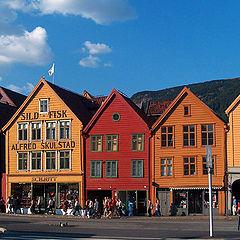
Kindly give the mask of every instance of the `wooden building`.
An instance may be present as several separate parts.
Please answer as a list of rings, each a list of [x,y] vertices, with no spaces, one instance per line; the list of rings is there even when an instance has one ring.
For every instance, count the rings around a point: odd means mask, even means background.
[[[232,207],[233,195],[238,200],[236,201],[240,201],[240,94],[227,109],[226,111],[225,111],[229,118],[228,130],[227,135],[227,160],[228,166],[227,170],[228,184],[228,198],[227,207],[228,213],[231,213],[232,209],[231,205]]]
[[[191,214],[208,214],[208,174],[206,164],[206,145],[212,146],[213,162],[212,178],[213,186],[213,196],[214,214],[225,214],[225,189],[224,180],[226,167],[225,148],[225,123],[207,106],[196,97],[186,86],[168,107],[155,123],[152,127],[153,134],[152,141],[152,199],[160,198],[161,212],[164,215],[169,215],[170,205],[172,210],[172,214],[186,215]]]
[[[104,197],[119,197],[126,206],[129,200],[135,203],[136,214],[146,214],[146,209],[147,199],[150,193],[150,171],[149,164],[150,158],[149,154],[150,144],[150,128],[151,123],[145,113],[140,109],[128,98],[114,89],[110,94],[84,129],[85,163],[85,194],[87,199],[92,199],[97,198],[101,204]]]
[[[81,131],[91,118],[97,109],[96,105],[82,96],[59,87],[47,81],[42,78],[8,123],[4,126],[3,130],[6,137],[6,181],[7,191],[6,196],[13,195],[22,199],[22,205],[28,207],[30,203],[30,199],[40,197],[45,206],[49,197],[53,197],[56,207],[60,206],[64,198],[72,199],[79,198],[82,202],[83,182],[83,157],[81,135]]]
[[[23,102],[26,98],[26,96],[3,87],[0,87],[0,129],[6,124],[17,110],[18,108]],[[5,160],[5,135],[0,131],[0,197],[3,197],[6,202],[6,181]]]

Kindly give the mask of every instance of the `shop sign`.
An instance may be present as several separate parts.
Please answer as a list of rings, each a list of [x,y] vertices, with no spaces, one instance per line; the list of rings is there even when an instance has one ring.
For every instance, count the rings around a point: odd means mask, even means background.
[[[57,178],[58,177],[32,177],[32,182],[56,182]]]
[[[56,111],[50,111],[48,112],[48,116],[50,119],[53,118],[57,119],[60,118],[67,118],[67,110],[60,110]],[[32,113],[22,113],[21,118],[21,120],[25,121],[26,120],[35,120],[39,119],[40,114],[38,113],[40,112],[34,112]]]
[[[75,141],[60,141],[58,142],[42,142],[40,146],[41,151],[42,150],[57,149],[71,149],[75,148]],[[19,143],[17,144],[13,144],[11,148],[11,150],[35,150],[37,147],[36,143]]]

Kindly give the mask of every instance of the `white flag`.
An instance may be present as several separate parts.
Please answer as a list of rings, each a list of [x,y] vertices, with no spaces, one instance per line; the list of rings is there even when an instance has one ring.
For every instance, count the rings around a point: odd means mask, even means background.
[[[52,76],[54,73],[54,62],[51,68],[48,72],[49,76]]]

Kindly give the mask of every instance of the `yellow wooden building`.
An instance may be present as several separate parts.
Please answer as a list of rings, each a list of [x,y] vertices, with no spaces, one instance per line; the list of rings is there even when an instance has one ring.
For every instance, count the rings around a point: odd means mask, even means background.
[[[239,200],[240,202],[240,94],[225,111],[229,118],[228,130],[227,135],[227,160],[228,166],[227,170],[228,184],[228,192],[227,205],[228,213],[231,213],[232,209],[233,197],[234,195],[238,202]]]
[[[152,196],[153,201],[159,197],[162,215],[166,215],[170,214],[169,210],[171,209],[171,214],[187,215],[190,214],[200,214],[207,215],[209,202],[208,197],[208,173],[206,165],[206,145],[211,146],[213,157],[212,183],[213,181],[213,200],[214,214],[225,214],[225,187],[224,182],[226,166],[225,149],[225,123],[209,108],[194,95],[186,86],[168,107],[155,123],[152,127],[153,132],[152,143],[152,183],[153,187]]]
[[[6,139],[6,178],[7,196],[13,195],[15,198],[18,197],[22,200],[22,205],[29,208],[31,198],[36,199],[40,197],[45,208],[50,196],[54,201],[56,207],[60,207],[65,199],[72,200],[78,197],[82,204],[83,198],[83,149],[81,137],[81,131],[91,118],[97,107],[93,102],[86,99],[85,97],[59,87],[47,81],[42,78],[8,123],[7,123],[3,129]]]

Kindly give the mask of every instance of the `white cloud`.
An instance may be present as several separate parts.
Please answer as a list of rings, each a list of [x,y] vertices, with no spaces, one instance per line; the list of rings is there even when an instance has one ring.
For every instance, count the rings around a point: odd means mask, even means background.
[[[24,12],[34,12],[42,14],[54,14],[54,13],[66,15],[69,14],[75,15],[79,15],[84,18],[93,20],[98,24],[107,24],[114,21],[124,21],[136,18],[136,13],[134,9],[130,5],[127,0],[57,0],[10,0],[6,1],[2,1],[12,9],[16,10],[20,10]]]
[[[8,85],[7,88],[13,91],[21,93],[30,93],[33,89],[34,87],[32,83],[27,83],[27,85],[22,87],[17,86],[13,84]]]
[[[98,67],[98,64],[101,60],[97,57],[95,57],[91,55],[89,55],[89,56],[80,60],[79,63],[82,67],[87,67],[94,68]]]
[[[113,65],[110,63],[104,63],[104,67],[111,67]]]
[[[47,63],[51,60],[52,54],[51,49],[47,43],[47,33],[45,29],[41,27],[36,27],[31,33],[25,30],[23,34],[19,36],[17,35],[0,35],[0,63],[8,63],[6,64],[19,62],[20,63],[34,65],[43,65]]]
[[[110,47],[103,43],[100,43],[94,44],[89,41],[85,41],[85,43],[84,44],[89,51],[90,54],[103,54],[112,52],[112,49]]]

